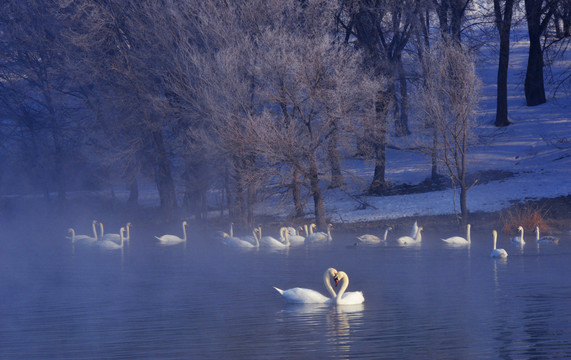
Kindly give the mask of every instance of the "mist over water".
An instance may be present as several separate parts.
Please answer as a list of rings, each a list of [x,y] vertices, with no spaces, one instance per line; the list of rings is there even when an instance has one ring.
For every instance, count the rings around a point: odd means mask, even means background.
[[[182,235],[181,224],[158,225],[152,222],[134,222],[130,243],[122,250],[105,251],[85,246],[73,246],[66,236],[67,227],[74,226],[79,233],[89,234],[93,213],[76,214],[47,221],[36,214],[3,220],[0,236],[0,358],[6,359],[225,358],[269,359],[276,358],[318,358],[347,359],[370,358],[476,359],[499,358],[569,358],[571,354],[571,276],[571,239],[562,238],[559,246],[537,248],[530,233],[523,251],[510,245],[508,239],[500,236],[498,245],[509,252],[507,260],[491,260],[491,229],[473,229],[471,249],[445,247],[437,233],[425,232],[421,247],[402,248],[391,243],[387,246],[350,248],[355,235],[333,232],[333,244],[323,247],[295,247],[287,251],[241,250],[225,247],[211,235],[218,231],[191,224],[187,245],[159,246],[154,236],[166,233]],[[330,266],[345,271],[350,277],[349,291],[364,291],[365,304],[353,306],[289,305],[271,286],[287,289],[300,286],[326,293],[322,283],[322,272]],[[107,232],[114,232],[128,220],[119,215],[104,221]],[[389,233],[389,241],[402,234]]]

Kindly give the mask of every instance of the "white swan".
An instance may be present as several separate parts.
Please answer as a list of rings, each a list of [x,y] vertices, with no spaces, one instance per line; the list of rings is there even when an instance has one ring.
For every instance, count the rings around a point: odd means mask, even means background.
[[[397,239],[397,243],[400,245],[417,245],[421,244],[422,238],[421,231],[422,233],[423,228],[421,225],[418,229],[414,238],[409,236],[403,236]]]
[[[512,244],[521,246],[525,245],[524,236],[524,230],[522,226],[519,226],[518,229],[520,233],[520,235],[512,238],[511,241]]]
[[[496,248],[497,242],[497,231],[495,230],[492,231],[493,237],[493,249],[490,256],[493,258],[505,258],[508,256],[507,252],[503,249],[498,249]]]
[[[158,239],[161,245],[173,245],[178,244],[184,242],[186,243],[187,239],[186,226],[188,226],[188,222],[184,221],[182,223],[183,234],[183,238],[181,238],[175,235],[165,234],[167,235],[162,235],[161,237],[155,236],[156,239]]]
[[[222,240],[222,243],[227,246],[237,247],[242,248],[258,248],[259,246],[259,241],[257,236],[258,228],[256,228],[252,230],[253,236],[253,242],[250,242],[249,239],[244,239],[237,237],[230,236],[227,234],[225,234],[229,236],[224,236]]]
[[[325,303],[332,299],[327,297],[316,291],[311,289],[301,288],[298,287],[285,290],[274,287],[286,300],[288,302],[293,303],[314,304]],[[323,276],[323,281],[326,288],[329,294],[334,298],[337,296],[330,282],[337,274],[337,270],[333,268],[328,268],[325,272]]]
[[[349,284],[349,277],[345,272],[341,271],[336,274],[334,278],[335,283],[337,287],[338,281],[342,281],[342,285],[339,291],[336,296],[327,302],[332,303],[339,305],[353,305],[362,304],[365,300],[362,291],[357,291],[345,293],[346,290]]]
[[[415,221],[412,228],[410,237],[413,238],[415,238],[418,231],[418,226],[417,221]]]
[[[69,228],[68,231],[71,235],[67,237],[72,240],[72,243],[76,243],[76,242],[88,245],[93,243],[98,240],[98,236],[96,228],[97,220],[93,220],[92,225],[93,232],[94,236],[93,237],[86,235],[77,235],[75,234],[75,230],[73,228]]]
[[[113,234],[115,233],[104,234],[104,228],[103,224],[99,221],[101,236],[100,240],[107,240],[112,241],[118,244],[122,241],[130,242],[130,230],[129,230],[132,225],[129,221],[124,228],[125,230],[126,228],[126,236],[123,237],[123,241],[122,238],[121,234]]]
[[[121,227],[120,232],[120,243],[116,243],[115,241],[107,239],[107,240],[103,239],[94,243],[94,246],[96,246],[102,249],[108,250],[112,250],[119,249],[123,248],[124,246],[125,237],[123,235],[125,231],[125,227]]]
[[[450,245],[468,245],[471,243],[471,239],[470,235],[471,225],[467,224],[466,228],[467,234],[466,233],[466,238],[460,237],[462,236],[456,236],[450,237],[446,239],[440,239]]]
[[[378,244],[382,241],[382,242],[386,242],[389,230],[392,230],[392,227],[388,226],[385,230],[384,236],[382,240],[380,238],[375,235],[369,234],[365,234],[357,237],[358,241],[362,243],[369,244]]]
[[[546,236],[540,237],[540,230],[538,226],[535,227],[536,237],[536,243],[546,245],[550,244],[557,245],[559,242],[559,238],[554,236]]]
[[[305,239],[305,244],[320,243],[327,242],[331,242],[332,240],[331,232],[330,232],[333,227],[332,223],[327,226],[327,233],[323,232],[319,232],[313,233],[313,228],[317,228],[315,224],[311,224],[310,229],[310,235],[308,235]]]
[[[305,241],[305,237],[300,234],[303,233],[303,230],[300,226],[300,233],[298,233],[296,229],[292,227],[287,227],[287,228],[289,232],[289,238],[290,246],[294,246],[303,245]]]
[[[226,238],[230,237],[230,238],[234,237],[233,232],[233,224],[234,223],[230,222],[229,227],[229,233],[223,232],[224,231],[219,231],[217,232],[218,236],[222,238]]]
[[[285,226],[280,229],[280,240],[274,238],[270,236],[266,236],[262,237],[259,241],[262,248],[282,249],[290,246],[289,237],[289,232]],[[259,234],[261,237],[261,227],[258,227]]]

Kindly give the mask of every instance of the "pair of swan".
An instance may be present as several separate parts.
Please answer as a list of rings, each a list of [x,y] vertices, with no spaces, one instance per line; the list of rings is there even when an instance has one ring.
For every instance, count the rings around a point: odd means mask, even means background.
[[[130,229],[133,225],[129,222],[123,227],[120,228],[120,233],[117,234],[113,233],[104,234],[104,227],[102,223],[98,221],[99,225],[101,234],[101,240],[110,241],[120,244],[123,241],[130,242]],[[126,237],[125,235],[122,241],[123,234],[121,233],[122,229],[127,232],[126,233]]]
[[[182,221],[183,238],[180,237],[176,235],[166,234],[159,237],[160,236],[155,236],[155,237],[159,242],[162,245],[174,245],[182,243],[186,243],[187,239],[187,235],[186,228],[188,225],[187,221]]]
[[[400,237],[397,239],[397,243],[404,246],[409,245],[420,245],[422,241],[422,237],[421,233],[424,227],[420,226],[416,229],[415,237],[409,236],[404,236]],[[416,221],[415,224],[416,226]],[[413,230],[414,232],[414,227]]]
[[[333,225],[332,224],[328,224],[327,229],[327,233],[323,232],[315,232],[314,234],[313,230],[317,228],[315,224],[311,224],[309,227],[309,232],[304,241],[306,245],[317,244],[321,243],[330,242],[332,241],[331,230],[333,229]]]
[[[508,256],[507,252],[503,249],[498,249],[496,248],[497,242],[497,231],[495,230],[492,231],[493,237],[493,249],[490,256],[493,258],[505,258]]]
[[[115,241],[114,237],[100,240],[95,242],[94,245],[102,249],[110,250],[121,249],[124,247],[124,242],[129,240],[124,235],[124,233],[128,231],[125,227],[121,227],[120,229],[119,238],[119,242]]]
[[[460,236],[455,236],[444,239],[440,239],[449,245],[462,246],[470,245],[471,241],[470,232],[471,228],[471,224],[467,224],[466,229],[467,235],[466,233],[466,238],[464,238]]]
[[[96,228],[98,221],[94,219],[92,223],[93,237],[88,235],[76,235],[75,231],[73,228],[69,228],[67,232],[71,235],[67,237],[70,238],[72,242],[72,244],[79,243],[87,245],[91,245],[97,241],[98,240],[98,236]]]
[[[324,284],[331,298],[323,295],[317,291],[310,289],[296,287],[286,290],[284,290],[274,287],[286,300],[288,302],[302,304],[325,304],[348,305],[354,305],[364,303],[364,297],[362,291],[348,292],[346,294],[346,290],[349,284],[349,277],[345,272],[337,270],[333,268],[330,268],[325,271],[323,278]],[[340,281],[342,284],[338,294],[337,294],[331,285],[330,279],[333,278],[336,287]]]
[[[386,243],[389,230],[392,230],[392,227],[388,226],[385,230],[384,235],[382,240],[378,236],[370,234],[365,234],[357,237],[358,243],[367,244],[378,244],[382,242]]]

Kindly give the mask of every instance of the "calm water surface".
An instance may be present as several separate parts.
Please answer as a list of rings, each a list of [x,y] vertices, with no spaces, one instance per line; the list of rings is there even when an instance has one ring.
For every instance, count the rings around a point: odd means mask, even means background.
[[[422,246],[411,248],[389,246],[348,248],[354,237],[335,233],[333,245],[320,248],[291,248],[288,252],[242,251],[224,247],[207,235],[192,232],[187,246],[157,246],[153,235],[180,232],[180,226],[157,229],[134,226],[130,246],[122,251],[103,251],[78,245],[74,249],[65,237],[67,226],[23,227],[16,234],[4,226],[0,236],[0,359],[168,359],[172,358],[217,359],[327,358],[336,359],[513,359],[532,358],[571,359],[571,238],[562,238],[559,246],[536,248],[531,238],[523,251],[511,246],[501,235],[498,244],[509,252],[508,260],[491,260],[491,229],[474,229],[471,249],[448,248],[441,243],[438,234],[425,234]],[[363,290],[366,303],[356,306],[288,305],[272,286],[285,289],[298,286],[315,289],[323,293],[322,274],[329,266],[347,272],[351,280],[348,291]]]

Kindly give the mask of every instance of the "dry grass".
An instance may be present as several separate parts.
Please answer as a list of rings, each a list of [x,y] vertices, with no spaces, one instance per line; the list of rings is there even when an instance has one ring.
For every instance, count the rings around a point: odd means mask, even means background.
[[[505,233],[513,233],[519,226],[523,227],[525,231],[534,231],[536,226],[540,227],[540,231],[546,231],[550,228],[547,222],[547,215],[549,210],[542,206],[535,204],[523,203],[525,204],[519,204],[509,208],[500,213],[500,222],[502,226],[502,231]]]

